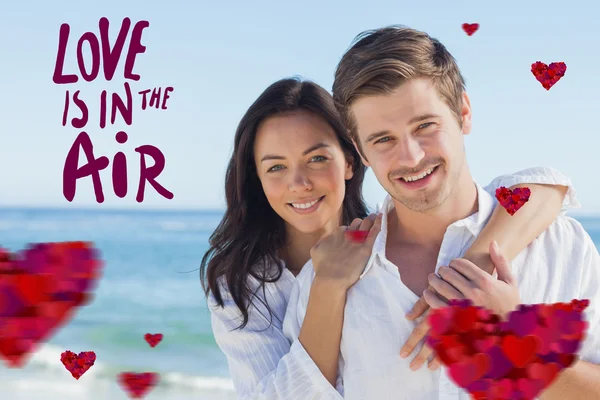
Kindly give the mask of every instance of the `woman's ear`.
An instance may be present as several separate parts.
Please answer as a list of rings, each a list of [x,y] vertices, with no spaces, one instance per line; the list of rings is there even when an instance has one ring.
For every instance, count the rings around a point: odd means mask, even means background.
[[[346,156],[346,166],[344,178],[345,180],[349,180],[353,177],[354,173],[353,169],[354,165],[354,160],[352,156]]]

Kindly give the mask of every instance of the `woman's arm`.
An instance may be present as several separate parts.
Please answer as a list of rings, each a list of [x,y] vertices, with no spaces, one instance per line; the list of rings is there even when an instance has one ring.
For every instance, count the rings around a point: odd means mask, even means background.
[[[272,325],[268,314],[260,301],[255,303],[260,310],[250,306],[248,324],[242,329],[235,329],[240,325],[239,310],[231,298],[223,289],[225,307],[219,307],[209,298],[213,331],[217,343],[227,358],[230,372],[238,398],[245,400],[263,399],[274,400],[303,400],[308,399],[343,400],[342,396],[335,388],[341,331],[341,324],[345,302],[345,293],[341,296],[339,291],[331,290],[324,285],[317,284],[312,290],[306,315],[299,340],[289,341],[274,316]],[[277,315],[282,321],[284,315]],[[269,301],[269,305],[273,310],[273,305]]]
[[[538,236],[547,229],[560,213],[561,209],[568,187],[560,185],[530,184],[520,184],[509,187],[513,189],[520,187],[527,187],[532,191],[529,200],[512,216],[498,203],[491,217],[472,245],[463,256],[483,270],[491,274],[495,270],[489,254],[489,245],[496,239],[507,260],[511,261]]]
[[[319,368],[323,375],[334,388],[336,386],[343,320],[347,291],[321,281],[315,276],[311,289],[305,317],[298,338],[308,354]]]

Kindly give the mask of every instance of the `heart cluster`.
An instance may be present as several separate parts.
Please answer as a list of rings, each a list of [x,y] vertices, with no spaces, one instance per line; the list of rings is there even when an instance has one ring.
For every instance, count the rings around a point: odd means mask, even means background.
[[[96,358],[95,352],[91,351],[80,352],[78,355],[68,350],[61,354],[61,361],[67,370],[69,370],[74,378],[78,380],[90,367],[94,365]]]
[[[479,26],[479,24],[477,23],[473,23],[471,24],[467,23],[463,23],[462,26],[462,28],[468,36],[470,36],[478,30]]]
[[[158,373],[152,372],[137,373],[133,372],[124,372],[119,374],[117,378],[119,383],[128,393],[131,398],[143,398],[154,386],[158,384],[160,376]]]
[[[534,398],[552,382],[562,370],[572,365],[577,359],[577,353],[588,325],[581,313],[589,304],[589,300],[574,300],[570,303],[520,305],[518,310],[511,312],[505,321],[485,308],[472,306],[469,300],[453,301],[448,306],[430,311],[429,319],[431,329],[427,338],[428,345],[432,347],[444,365],[448,367],[450,376],[456,384],[471,393],[474,399],[506,399],[529,400]]]
[[[71,319],[75,310],[91,301],[92,294],[103,267],[96,251],[89,242],[65,242],[61,243],[43,243],[31,245],[17,255],[0,248],[0,333],[0,356],[6,360],[9,367],[21,367],[26,359],[40,344],[48,339],[57,329]]]
[[[9,367],[22,367],[29,356],[60,327],[69,321],[77,308],[90,303],[103,266],[97,250],[88,242],[76,242],[46,243],[34,243],[19,253],[12,253],[0,247],[0,356],[6,360]],[[118,381],[132,398],[141,398],[159,381],[159,373],[145,373],[123,372],[118,377]],[[61,362],[71,374],[77,380],[94,365],[96,358],[94,350],[77,353],[67,350],[61,354]],[[154,348],[163,338],[163,334],[146,334],[143,338]]]
[[[501,187],[496,189],[496,197],[499,202],[507,211],[511,216],[513,215],[528,201],[532,191],[528,188],[516,188],[512,190],[505,187]]]
[[[542,85],[547,91],[564,76],[567,68],[565,62],[554,62],[549,65],[538,61],[531,65],[531,71],[535,77]],[[468,36],[472,36],[479,28],[479,23],[463,23],[462,28]]]
[[[151,372],[136,373],[134,372],[122,372],[117,377],[118,382],[125,391],[127,391],[131,398],[141,398],[148,394],[152,388],[158,384],[160,377],[159,373]],[[163,334],[155,334],[145,333],[144,338],[149,345],[153,348],[163,340]]]
[[[154,386],[158,384],[160,377],[159,373],[149,372],[140,373],[130,372],[123,372],[118,375],[117,379],[122,388],[127,391],[131,398],[143,398]],[[155,334],[145,333],[144,338],[149,345],[153,348],[163,339],[163,334]]]
[[[123,389],[128,393],[131,398],[142,398],[159,382],[160,376],[158,373],[150,372],[139,373],[131,372],[124,372],[117,375],[117,380]],[[74,378],[78,380],[94,363],[96,359],[96,355],[94,351],[80,352],[78,355],[68,350],[61,354],[61,361],[67,370],[69,370]],[[144,337],[151,347],[155,347],[163,338],[163,334],[146,334]]]
[[[540,82],[545,89],[548,90],[562,78],[565,74],[567,68],[565,62],[554,62],[548,65],[539,61],[536,62],[531,65],[531,71],[534,75],[536,79]]]
[[[148,333],[144,335],[144,338],[149,345],[154,348],[157,344],[161,342],[163,338],[163,334],[157,333],[159,334],[152,334]]]

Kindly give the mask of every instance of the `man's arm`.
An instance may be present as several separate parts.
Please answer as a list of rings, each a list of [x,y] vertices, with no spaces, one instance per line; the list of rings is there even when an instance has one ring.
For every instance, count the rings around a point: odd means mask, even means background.
[[[589,235],[579,226],[572,223],[575,228],[573,243],[584,247],[583,268],[574,268],[573,274],[581,271],[582,290],[574,294],[581,300],[586,299],[590,301],[590,305],[584,312],[589,325],[579,355],[581,359],[571,367],[561,372],[553,383],[540,394],[540,400],[569,400],[573,399],[600,400],[600,338],[600,267],[600,257]],[[490,276],[468,261],[463,259],[452,260],[448,268],[440,267],[440,279],[434,274],[430,274],[430,283],[436,291],[425,290],[424,296],[429,305],[434,309],[448,305],[435,294],[438,293],[448,299],[456,299],[469,298],[475,306],[487,308],[504,317],[520,303],[517,284],[507,260],[491,246],[490,252],[498,274],[498,280],[493,280]],[[577,265],[582,262],[580,256],[575,256]]]
[[[554,382],[544,390],[540,396],[540,400],[560,400],[573,399],[600,400],[600,365],[593,364],[587,361],[579,360],[571,367],[563,371],[558,376]]]

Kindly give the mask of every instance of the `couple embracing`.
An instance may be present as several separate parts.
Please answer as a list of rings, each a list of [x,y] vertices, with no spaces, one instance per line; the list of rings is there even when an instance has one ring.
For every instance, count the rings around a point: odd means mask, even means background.
[[[443,307],[452,299],[467,299],[504,317],[520,304],[568,302],[578,298],[591,301],[583,315],[589,325],[577,360],[541,394],[541,400],[600,399],[600,257],[594,243],[579,223],[564,214],[567,207],[579,207],[571,181],[555,169],[538,167],[498,177],[484,187],[473,180],[466,158],[464,136],[472,131],[472,111],[464,80],[454,58],[439,41],[415,29],[393,26],[360,33],[337,66],[332,94],[309,80],[283,79],[269,86],[250,107],[239,123],[225,181],[227,209],[202,260],[201,274],[210,309],[215,340],[227,358],[238,398],[284,400],[335,399],[468,399],[470,394],[456,385],[424,339],[427,334],[429,309]],[[512,189],[525,186],[531,190],[530,200],[512,216],[496,201],[495,190],[502,186]],[[388,194],[379,210],[369,211],[361,194],[366,168],[370,168]],[[352,231],[369,231],[364,241],[353,240]],[[517,399],[521,396],[516,385],[511,395]]]

